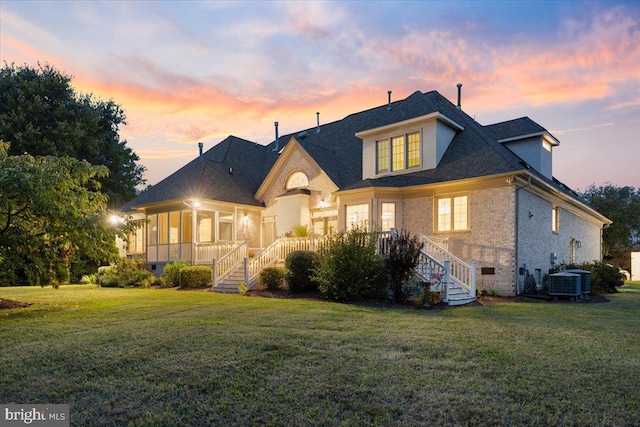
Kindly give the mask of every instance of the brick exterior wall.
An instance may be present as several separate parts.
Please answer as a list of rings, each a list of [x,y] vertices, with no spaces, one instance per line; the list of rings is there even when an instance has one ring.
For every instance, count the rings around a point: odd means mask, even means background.
[[[285,186],[287,179],[292,172],[299,170],[305,173],[309,181],[309,186],[308,188],[311,192],[309,203],[309,209],[321,208],[321,200],[328,200],[333,192],[337,190],[335,184],[315,165],[310,162],[306,156],[302,154],[299,150],[295,150],[291,154],[286,163],[279,172],[272,184],[265,193],[263,200],[266,207],[262,214],[264,216],[273,216],[277,215],[276,202],[275,198],[286,192]],[[291,230],[278,230],[278,235],[280,236]]]
[[[536,282],[539,286],[543,278],[554,265],[551,261],[551,253],[557,254],[556,264],[571,263],[571,245],[572,239],[580,242],[580,247],[575,247],[575,263],[590,262],[601,259],[601,225],[578,215],[566,204],[559,200],[549,201],[523,188],[518,194],[519,206],[518,241],[518,268],[525,268],[536,278]],[[552,232],[552,211],[554,204],[560,209],[559,228],[558,233]],[[523,289],[524,275],[518,275],[518,289]]]
[[[470,263],[475,262],[477,266],[477,285],[487,290],[492,290],[504,296],[515,295],[515,203],[514,188],[509,186],[495,188],[472,190],[466,193],[469,197],[469,216],[470,226],[469,231],[440,233],[436,231],[434,215],[435,209],[435,196],[406,198],[403,203],[402,226],[409,230],[411,234],[422,234],[449,239],[449,249],[453,254]],[[480,270],[484,267],[494,268],[495,274],[482,275]]]

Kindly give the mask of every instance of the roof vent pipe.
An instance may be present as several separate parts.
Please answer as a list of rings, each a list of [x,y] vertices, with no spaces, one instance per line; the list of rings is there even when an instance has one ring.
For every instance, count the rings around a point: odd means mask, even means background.
[[[320,119],[319,121],[320,112],[316,112],[317,118],[317,124],[316,133],[319,133],[320,131]]]
[[[199,157],[202,162],[203,158],[203,142],[199,142],[198,144],[199,150]]]
[[[273,151],[278,151],[279,149],[279,144],[278,137],[279,139],[278,131],[278,127],[279,123],[276,121],[275,123],[274,121],[275,133],[275,143],[276,143],[275,147]]]
[[[456,108],[461,109],[461,93],[462,83],[458,83],[457,85],[458,91],[458,97],[457,104]]]
[[[391,96],[392,92],[390,89],[388,92],[388,109],[392,108],[391,107]]]

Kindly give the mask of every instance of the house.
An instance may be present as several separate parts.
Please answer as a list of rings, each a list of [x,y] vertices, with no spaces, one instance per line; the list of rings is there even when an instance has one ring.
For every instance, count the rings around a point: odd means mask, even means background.
[[[468,300],[475,297],[474,285],[507,296],[518,295],[533,278],[539,287],[545,274],[557,264],[598,260],[602,258],[601,232],[611,221],[584,203],[577,194],[553,177],[553,151],[561,144],[551,133],[528,117],[482,126],[460,108],[460,91],[457,106],[435,91],[424,93],[417,91],[404,99],[388,103],[368,110],[354,113],[338,121],[321,125],[318,114],[316,127],[280,136],[275,122],[275,139],[266,147],[231,135],[204,153],[200,143],[200,156],[123,206],[144,224],[130,241],[129,255],[145,256],[149,267],[159,273],[167,262],[181,259],[210,265],[216,260],[215,286],[221,289],[234,273],[239,281],[252,284],[258,270],[284,256],[282,248],[313,247],[313,242],[282,238],[298,225],[309,227],[316,239],[333,231],[348,229],[364,222],[376,224],[382,231],[405,229],[423,240],[426,269],[447,268],[445,288],[457,282]]]

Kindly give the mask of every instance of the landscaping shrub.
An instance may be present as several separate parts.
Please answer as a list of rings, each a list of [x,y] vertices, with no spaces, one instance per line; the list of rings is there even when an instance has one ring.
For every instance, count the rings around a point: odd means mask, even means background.
[[[312,279],[317,282],[320,291],[330,298],[339,301],[350,301],[370,297],[379,297],[386,284],[387,276],[383,257],[376,254],[379,233],[370,233],[364,228],[358,227],[343,234],[336,234],[329,237],[319,248],[319,264]]]
[[[385,263],[389,276],[390,285],[394,300],[397,302],[405,302],[409,297],[410,290],[407,283],[412,277],[419,259],[419,255],[423,245],[416,236],[409,238],[409,232],[404,230],[397,234],[387,239],[388,249],[388,253],[385,258]]]
[[[187,261],[180,260],[167,264],[164,268],[162,277],[166,286],[179,286],[180,274],[181,270],[186,267],[189,267],[191,264]]]
[[[596,262],[591,265],[591,293],[614,293],[618,292],[617,287],[624,285],[624,275],[621,273],[619,268],[608,265],[602,262]]]
[[[261,285],[265,287],[269,290],[278,290],[282,286],[284,279],[284,269],[277,267],[268,267],[260,271],[258,278]]]
[[[179,273],[179,286],[182,288],[201,288],[209,286],[212,281],[212,269],[207,266],[188,266],[182,268]]]
[[[146,269],[146,262],[140,259],[132,260],[125,258],[119,258],[114,265],[107,267],[100,267],[96,276],[97,284],[103,287],[119,287],[123,288],[138,287],[148,287],[153,283],[155,278],[153,274]]]
[[[97,284],[97,274],[88,274],[90,275],[85,275],[81,277],[80,282],[82,284]]]
[[[597,261],[592,263],[572,264],[560,264],[553,269],[549,270],[549,274],[556,273],[570,269],[577,269],[586,270],[591,272],[591,294],[606,293],[614,293],[618,292],[617,287],[624,285],[624,276],[618,267],[614,267],[601,261]],[[548,282],[548,276],[545,276],[545,287]]]
[[[318,256],[315,252],[309,251],[294,251],[287,256],[285,260],[285,277],[290,293],[299,293],[317,290],[318,287],[316,282],[312,281],[311,277],[313,276],[314,272],[318,265]]]

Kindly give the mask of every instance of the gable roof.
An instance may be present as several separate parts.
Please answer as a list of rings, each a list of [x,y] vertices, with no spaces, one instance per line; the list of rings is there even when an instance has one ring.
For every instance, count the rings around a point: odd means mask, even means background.
[[[529,118],[530,117],[523,117],[511,120],[486,126],[483,127],[496,139],[500,142],[504,142],[521,139],[529,137],[545,135],[549,141],[554,145],[559,145],[559,141],[548,131],[543,127]]]
[[[361,180],[362,176],[362,140],[355,136],[356,132],[365,127],[387,110],[387,105],[379,107],[351,114],[340,120],[320,125],[319,132],[317,127],[305,129],[297,132],[281,136],[275,141],[268,145],[267,163],[269,170],[277,159],[278,154],[293,137],[318,164],[339,188],[343,188],[352,185]],[[277,145],[278,150],[274,150]]]
[[[505,139],[534,134],[547,134],[553,138],[544,128],[529,118],[525,117],[491,125],[483,126],[436,91],[424,92],[417,91],[404,99],[367,110],[351,114],[340,120],[312,128],[281,136],[265,147],[234,136],[230,136],[203,154],[203,161],[197,158],[179,170],[126,204],[123,209],[145,206],[163,201],[196,197],[249,205],[262,206],[254,197],[285,146],[294,138],[325,172],[340,190],[374,187],[402,187],[438,183],[508,173],[528,173],[556,189],[580,201],[579,196],[559,181],[546,178],[498,141]],[[460,127],[436,168],[398,175],[392,175],[362,180],[362,142],[357,133],[433,114],[439,113],[438,119],[448,119]]]
[[[402,103],[408,101],[409,105],[407,109],[411,114],[406,113],[402,116],[390,112],[389,117],[402,117],[406,120],[435,112],[438,112],[464,127],[463,131],[457,132],[439,163],[437,168],[398,175],[385,176],[378,178],[373,178],[358,182],[346,189],[373,187],[402,187],[437,183],[521,171],[527,167],[521,163],[520,158],[501,144],[479,124],[472,118],[454,105],[436,91],[425,93],[416,92],[395,107],[399,110],[405,109]],[[383,116],[380,121],[374,124],[377,126],[393,123]]]
[[[230,136],[201,155],[202,159],[196,158],[180,169],[155,185],[148,188],[135,198],[124,205],[120,210],[127,211],[137,207],[142,207],[166,201],[194,198],[207,199],[249,205],[259,206],[260,204],[253,196],[263,179],[264,164],[266,151],[266,147],[234,136]]]

